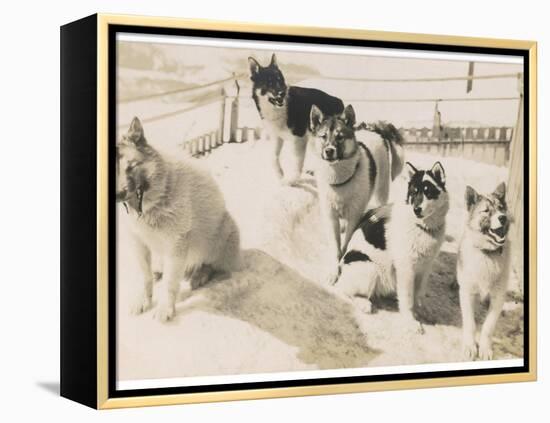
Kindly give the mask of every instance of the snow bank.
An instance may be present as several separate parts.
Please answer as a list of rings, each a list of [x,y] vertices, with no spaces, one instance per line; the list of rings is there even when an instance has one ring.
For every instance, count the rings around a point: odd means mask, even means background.
[[[364,316],[335,296],[319,282],[327,260],[324,233],[319,215],[315,183],[306,177],[298,188],[281,186],[271,172],[269,141],[223,145],[205,159],[197,159],[211,171],[224,193],[228,210],[232,213],[241,231],[245,268],[228,279],[215,281],[196,291],[184,293],[173,322],[164,325],[153,320],[151,311],[139,317],[128,315],[128,303],[136,289],[137,267],[129,251],[121,247],[118,252],[118,359],[120,380],[250,373],[460,361],[460,317],[458,293],[453,287],[456,262],[456,246],[464,221],[463,194],[467,183],[482,192],[489,192],[508,175],[506,169],[455,158],[439,159],[445,167],[451,199],[451,208],[448,218],[449,238],[430,278],[425,315],[420,317],[427,323],[425,335],[412,334],[403,329],[395,300],[389,299],[378,304],[378,312]],[[521,304],[514,307],[509,304],[497,327],[495,353],[497,358],[522,357],[523,311]],[[436,157],[410,153],[406,158],[419,168],[430,168]],[[405,180],[399,177],[392,187],[391,200],[402,201],[405,197]],[[124,211],[120,211],[119,245],[125,245]],[[283,166],[287,158],[283,150]]]

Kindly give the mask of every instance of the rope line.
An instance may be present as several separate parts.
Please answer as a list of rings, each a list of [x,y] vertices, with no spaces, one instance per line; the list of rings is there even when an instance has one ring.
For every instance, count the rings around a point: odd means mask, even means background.
[[[390,79],[338,77],[328,76],[316,76],[310,77],[310,79],[333,80],[338,80],[360,82],[391,83],[420,82],[466,81],[471,80],[505,79],[512,78],[520,78],[522,74],[521,72],[518,73],[509,73],[503,74],[460,76],[447,77],[427,78],[394,78]],[[242,73],[219,80],[213,81],[203,85],[178,89],[173,90],[160,93],[156,93],[121,99],[117,102],[122,103],[127,103],[141,101],[176,94],[189,93],[225,83],[233,80],[237,80],[247,76],[247,74]]]
[[[160,93],[148,94],[119,100],[118,103],[127,103],[141,101],[176,94],[188,93],[201,90],[207,88],[217,85],[220,85],[230,81],[235,80],[243,76],[244,74],[238,75],[233,75],[224,79],[213,81],[209,83],[203,85],[177,89]]]
[[[221,96],[214,99],[210,99],[194,104],[191,106],[162,114],[147,118],[141,119],[141,123],[148,123],[152,122],[177,115],[185,113],[198,108],[204,106],[218,102],[224,100]],[[129,121],[128,123],[117,125],[117,129],[123,129],[129,127],[130,123]]]
[[[365,102],[390,103],[394,102],[398,103],[415,102],[461,102],[484,101],[504,101],[519,100],[519,97],[478,97],[474,98],[464,97],[457,98],[438,98],[416,99],[350,99],[341,99],[350,102]]]
[[[380,79],[374,78],[358,78],[325,76],[311,77],[311,79],[340,80],[358,81],[367,82],[395,83],[410,82],[433,82],[473,80],[501,79],[518,78],[523,74],[519,72],[517,73],[496,74],[488,75],[481,75],[442,77],[432,78],[434,77],[420,78],[391,78],[393,79],[385,78]]]

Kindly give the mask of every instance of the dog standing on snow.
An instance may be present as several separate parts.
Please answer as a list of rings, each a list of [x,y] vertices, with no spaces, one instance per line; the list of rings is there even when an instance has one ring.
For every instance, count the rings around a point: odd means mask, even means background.
[[[287,86],[283,75],[277,64],[276,57],[273,53],[270,64],[264,68],[253,56],[248,58],[252,83],[252,97],[259,113],[265,130],[270,134],[273,147],[273,165],[276,175],[287,183],[292,185],[300,178],[304,162],[309,134],[308,131],[310,111],[313,104],[320,108],[324,114],[331,115],[342,113],[344,106],[341,100],[320,90],[295,86]],[[294,167],[291,175],[284,175],[280,162],[280,154],[285,141],[290,144],[293,151]]]
[[[161,321],[170,320],[174,315],[180,280],[189,280],[193,289],[202,285],[216,272],[229,272],[238,268],[240,261],[240,244],[238,228],[226,209],[222,194],[211,176],[206,172],[187,163],[172,163],[163,159],[159,153],[147,143],[142,126],[138,118],[134,118],[127,132],[116,145],[117,172],[117,201],[123,203],[129,215],[132,238],[143,279],[143,287],[131,309],[136,315],[152,307],[153,275],[151,264],[151,256],[159,257],[162,264],[162,288],[155,315]]]
[[[391,180],[401,171],[403,150],[401,144],[402,138],[393,126],[386,124],[381,124],[376,131],[365,131],[360,143],[356,138],[355,129],[355,113],[352,106],[348,105],[341,115],[325,115],[321,109],[313,104],[310,115],[310,130],[314,137],[315,175],[317,182],[322,223],[328,234],[327,240],[331,261],[326,283],[334,284],[338,278],[340,258],[373,196],[379,204],[387,203]],[[384,138],[380,133],[392,133],[393,137]]]
[[[507,236],[510,222],[505,197],[506,185],[502,182],[492,194],[486,196],[478,194],[472,187],[467,186],[465,196],[468,213],[468,217],[465,230],[459,246],[457,266],[457,279],[460,289],[460,301],[463,324],[463,337],[464,355],[467,360],[474,360],[477,356],[483,360],[492,360],[492,337],[498,319],[502,310],[506,295],[510,262],[509,243]],[[481,329],[479,341],[479,352],[475,341],[476,325],[474,317],[475,294],[479,294],[481,298],[490,300],[490,308]]]
[[[341,293],[352,300],[365,312],[371,313],[371,298],[397,292],[400,313],[413,327],[422,332],[422,326],[414,319],[413,310],[415,303],[421,306],[432,265],[444,240],[447,213],[449,209],[449,200],[445,185],[445,174],[442,165],[437,161],[430,170],[417,170],[414,166],[407,162],[409,177],[406,201],[371,210],[366,213],[355,232],[341,261],[341,275],[335,287]]]

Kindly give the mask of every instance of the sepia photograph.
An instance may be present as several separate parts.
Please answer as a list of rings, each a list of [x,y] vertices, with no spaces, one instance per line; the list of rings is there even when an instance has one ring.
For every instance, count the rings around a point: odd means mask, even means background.
[[[116,38],[115,92],[116,140],[116,189],[115,254],[116,390],[124,390],[336,378],[523,367],[525,347],[524,190],[524,60],[522,56],[324,44],[118,32]]]

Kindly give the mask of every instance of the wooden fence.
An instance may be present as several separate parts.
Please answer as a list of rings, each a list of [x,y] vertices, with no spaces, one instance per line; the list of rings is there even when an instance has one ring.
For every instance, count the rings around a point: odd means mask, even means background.
[[[510,160],[510,144],[513,134],[513,127],[500,127],[474,128],[468,127],[466,128],[443,128],[440,134],[440,139],[433,138],[433,130],[426,128],[403,128],[399,129],[405,140],[404,145],[407,151],[431,154],[441,157],[461,157],[499,166],[505,166]],[[224,133],[223,128],[188,141],[184,142],[183,147],[191,156],[198,157],[204,156],[225,143],[240,143],[259,140],[268,138],[260,127],[237,127],[235,119],[231,119],[235,124],[228,127]]]

